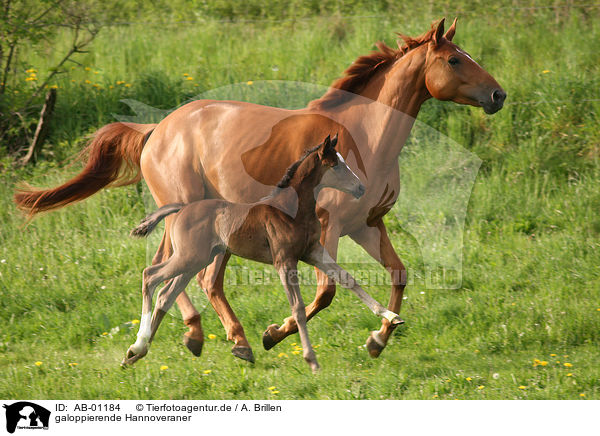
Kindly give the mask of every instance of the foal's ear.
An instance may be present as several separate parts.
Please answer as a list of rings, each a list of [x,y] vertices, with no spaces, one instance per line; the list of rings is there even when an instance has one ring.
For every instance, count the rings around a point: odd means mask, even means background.
[[[317,151],[319,159],[323,159],[327,151],[331,146],[331,140],[330,135],[328,135],[323,142],[321,146]]]
[[[338,139],[338,134],[337,132],[333,138],[332,137],[331,144],[331,148],[335,149],[337,145]]]
[[[442,18],[438,24],[437,25],[434,33],[432,39],[432,41],[434,45],[438,45],[442,40],[444,33],[444,26],[445,18]]]
[[[452,41],[453,38],[455,34],[456,29],[457,17],[456,17],[453,22],[451,26],[445,34],[444,36],[448,41]]]

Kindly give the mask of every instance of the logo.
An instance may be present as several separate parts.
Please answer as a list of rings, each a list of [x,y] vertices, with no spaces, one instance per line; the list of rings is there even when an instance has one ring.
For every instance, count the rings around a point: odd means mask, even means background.
[[[51,412],[48,410],[34,403],[22,401],[9,405],[2,405],[6,410],[6,428],[9,433],[14,433],[16,429],[48,429],[50,416]]]

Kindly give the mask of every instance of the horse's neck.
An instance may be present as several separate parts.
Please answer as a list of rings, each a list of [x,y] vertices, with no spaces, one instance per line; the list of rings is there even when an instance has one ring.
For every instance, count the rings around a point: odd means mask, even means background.
[[[361,125],[360,130],[366,134],[365,140],[373,155],[375,160],[385,164],[396,162],[393,158],[398,156],[409,135],[422,104],[431,97],[426,88],[424,70],[427,46],[422,46],[408,53],[386,70],[375,75],[363,90],[360,95],[344,106],[341,116],[349,121]]]

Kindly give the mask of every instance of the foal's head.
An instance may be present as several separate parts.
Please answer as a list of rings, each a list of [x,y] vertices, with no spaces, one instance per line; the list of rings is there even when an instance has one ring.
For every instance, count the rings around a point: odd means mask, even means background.
[[[322,143],[306,151],[303,157],[289,167],[281,181],[277,184],[277,188],[282,189],[287,187],[293,183],[299,186],[304,182],[308,182],[314,184],[313,188],[321,189],[327,187],[333,188],[352,195],[356,198],[360,198],[365,193],[365,187],[357,176],[348,166],[341,155],[336,151],[335,147],[338,141],[338,135],[336,134],[333,139],[328,135]]]

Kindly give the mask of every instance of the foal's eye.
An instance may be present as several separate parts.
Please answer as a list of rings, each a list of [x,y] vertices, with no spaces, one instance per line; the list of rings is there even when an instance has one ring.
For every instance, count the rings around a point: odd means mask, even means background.
[[[458,64],[459,63],[459,59],[456,57],[452,57],[448,59],[448,63],[453,66]]]

